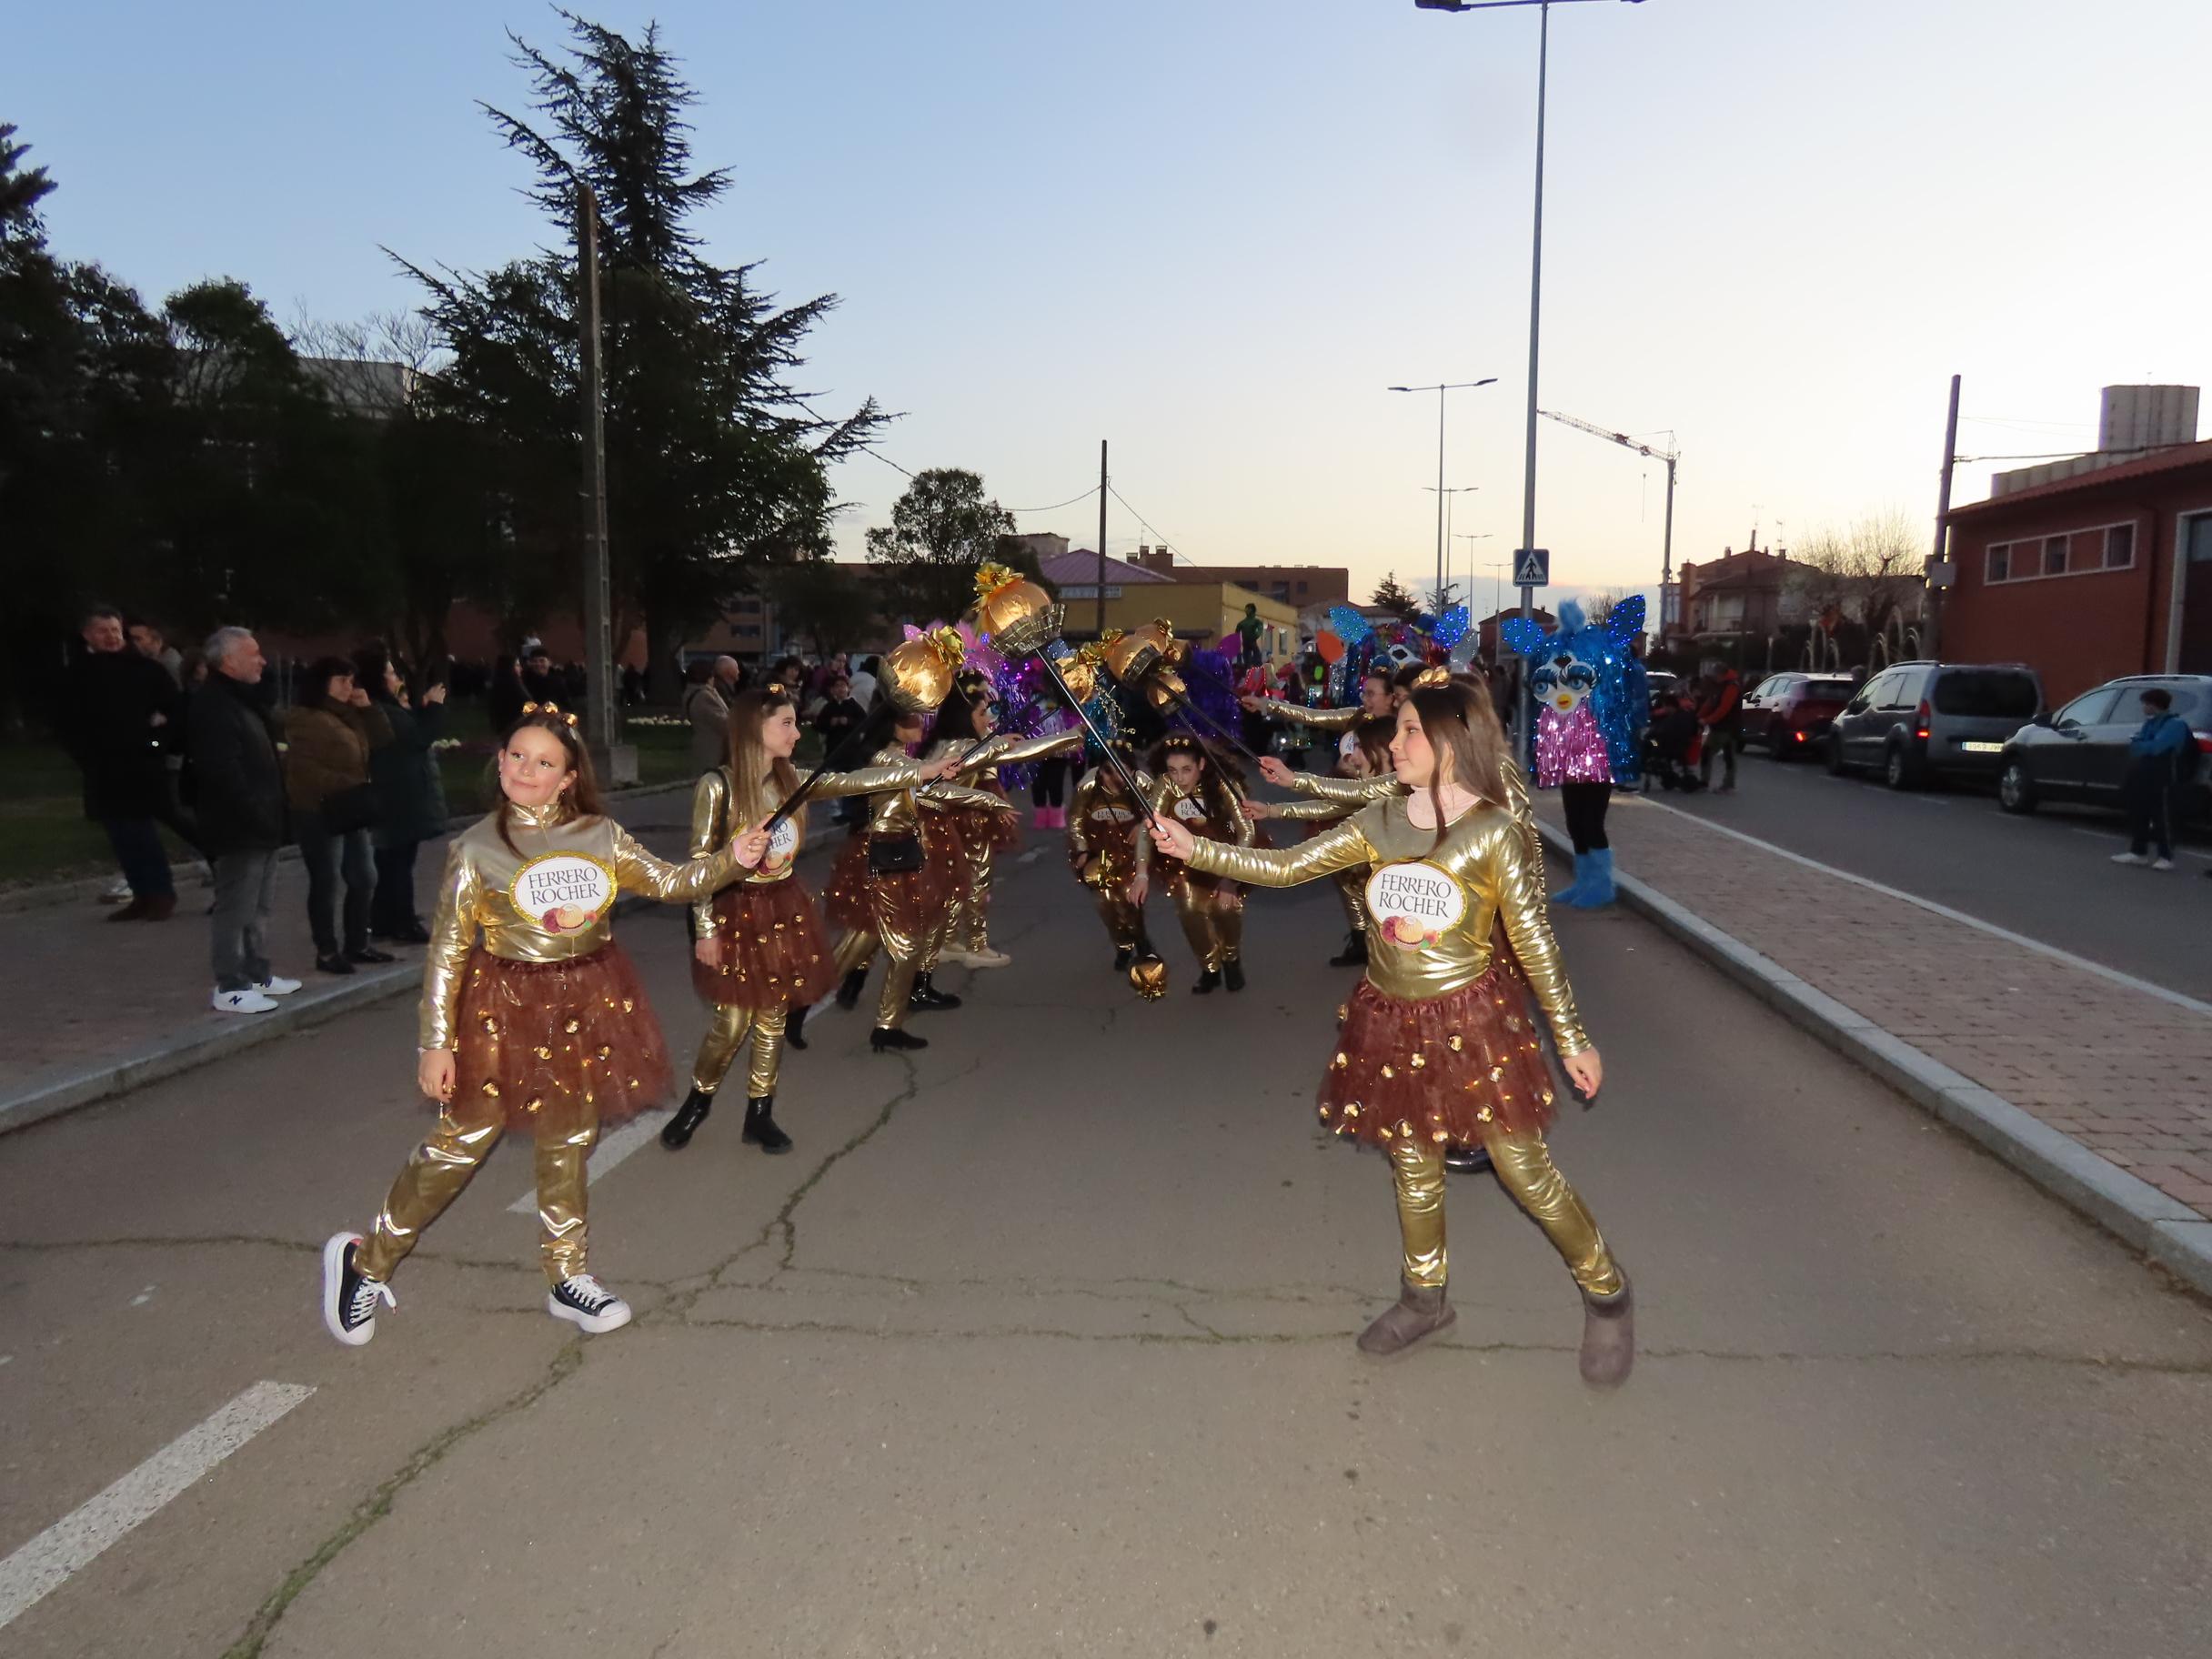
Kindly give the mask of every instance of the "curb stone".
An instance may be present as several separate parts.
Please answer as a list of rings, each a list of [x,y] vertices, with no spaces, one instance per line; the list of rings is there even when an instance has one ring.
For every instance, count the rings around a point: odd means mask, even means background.
[[[2031,1113],[1911,1045],[1636,878],[1615,870],[1615,883],[1623,901],[1794,1022],[1992,1153],[2201,1293],[2212,1294],[2212,1221],[2041,1121]],[[1553,851],[1569,852],[1572,844],[1563,830],[1539,819],[1537,827]]]

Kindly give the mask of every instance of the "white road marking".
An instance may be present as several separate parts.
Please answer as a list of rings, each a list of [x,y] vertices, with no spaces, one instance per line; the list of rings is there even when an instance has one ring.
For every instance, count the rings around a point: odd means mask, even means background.
[[[668,1111],[656,1111],[640,1114],[637,1119],[600,1139],[587,1162],[587,1181],[598,1181],[657,1134],[670,1114]],[[508,1205],[511,1213],[528,1215],[537,1213],[537,1195],[534,1188]]]
[[[0,1561],[0,1628],[4,1628],[313,1393],[315,1388],[265,1381],[255,1384],[90,1500]]]
[[[1781,846],[1655,800],[1644,800],[1638,804],[1670,813],[1710,831],[1734,839],[1813,870],[1907,903],[2100,978],[2197,1013],[2212,1016],[2212,1005],[1917,895],[1816,860]]]
[[[129,1305],[135,1307],[146,1305],[152,1300],[157,1290],[157,1285],[149,1284],[133,1298]]]

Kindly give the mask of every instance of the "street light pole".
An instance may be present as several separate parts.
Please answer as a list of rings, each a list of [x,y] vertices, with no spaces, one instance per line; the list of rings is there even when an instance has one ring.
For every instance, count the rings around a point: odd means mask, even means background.
[[[1443,522],[1441,527],[1443,552],[1440,559],[1438,581],[1433,590],[1435,610],[1440,615],[1444,608],[1444,591],[1449,583],[1450,563],[1449,544],[1453,537],[1450,527],[1453,503],[1451,498],[1461,493],[1474,493],[1481,487],[1454,487],[1437,489],[1443,512]],[[1432,487],[1423,487],[1425,491]]]
[[[1470,383],[1451,383],[1415,387],[1394,385],[1385,389],[1398,393],[1415,393],[1436,392],[1439,397],[1438,481],[1436,488],[1439,497],[1437,528],[1436,588],[1440,592],[1443,584],[1446,546],[1446,531],[1443,483],[1445,453],[1444,395],[1453,389],[1472,389],[1495,384],[1495,377],[1492,377]]]

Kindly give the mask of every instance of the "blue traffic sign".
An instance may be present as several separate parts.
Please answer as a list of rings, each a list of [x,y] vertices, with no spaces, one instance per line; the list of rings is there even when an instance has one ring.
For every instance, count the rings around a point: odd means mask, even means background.
[[[1524,588],[1543,588],[1550,585],[1550,552],[1544,548],[1524,548],[1517,551],[1514,557],[1514,585]]]

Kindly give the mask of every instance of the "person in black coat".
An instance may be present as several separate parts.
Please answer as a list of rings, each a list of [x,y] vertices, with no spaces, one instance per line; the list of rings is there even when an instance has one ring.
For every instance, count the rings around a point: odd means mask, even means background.
[[[276,1007],[274,998],[298,990],[300,981],[275,975],[266,954],[266,930],[273,908],[277,854],[289,838],[285,779],[274,721],[261,687],[264,656],[250,631],[228,626],[211,633],[204,646],[210,671],[188,707],[186,793],[196,810],[203,848],[214,865],[216,885],[210,930],[216,1010],[236,1013],[263,1012]]]
[[[444,835],[447,813],[443,783],[434,747],[444,732],[447,688],[442,681],[427,687],[417,707],[385,647],[367,646],[356,653],[357,682],[367,689],[373,706],[386,715],[393,741],[370,751],[370,777],[377,796],[378,815],[373,828],[376,883],[370,915],[371,935],[390,941],[427,944],[430,933],[415,908],[415,873],[420,846]]]
[[[123,617],[110,607],[90,608],[83,621],[84,653],[66,673],[57,724],[64,744],[83,772],[85,814],[104,828],[133,895],[130,903],[110,914],[111,921],[163,920],[174,913],[176,899],[168,860],[155,821],[168,811],[168,784],[164,756],[165,729],[179,712],[178,686],[159,663],[126,647]]]

